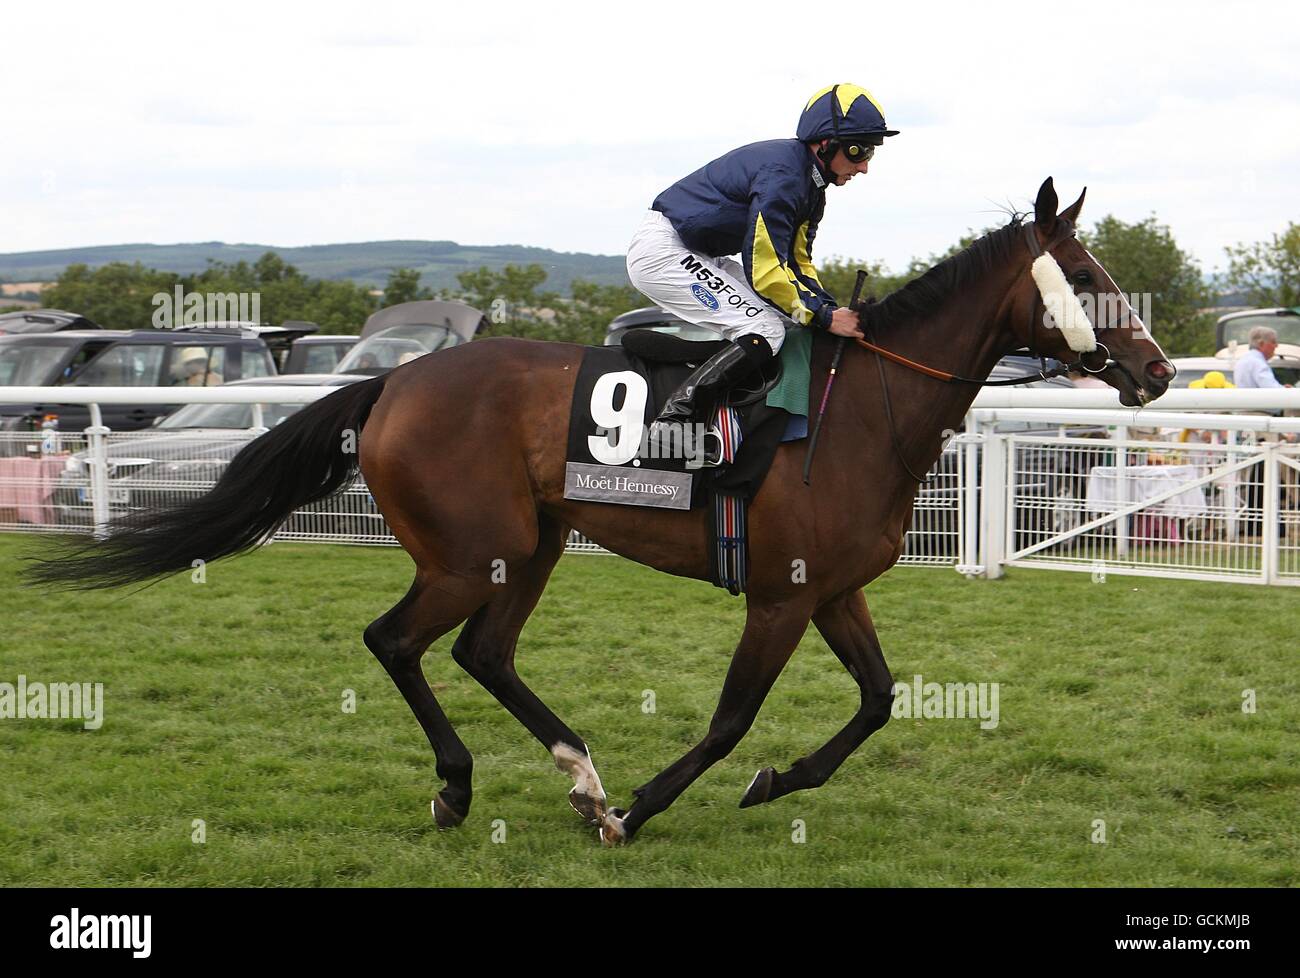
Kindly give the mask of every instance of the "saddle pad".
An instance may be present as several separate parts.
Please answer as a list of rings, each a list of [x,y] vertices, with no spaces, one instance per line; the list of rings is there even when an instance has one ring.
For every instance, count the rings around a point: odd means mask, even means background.
[[[687,471],[684,458],[658,458],[645,451],[645,432],[666,399],[694,369],[686,363],[648,363],[619,346],[586,347],[574,388],[567,439],[565,498],[683,510],[704,505],[708,488],[716,487],[751,500],[762,482],[786,428],[788,413],[759,402],[743,408],[728,410],[723,420],[724,446],[729,452],[741,445],[732,464],[713,469]]]
[[[808,417],[809,411],[809,394],[812,351],[817,332],[807,328],[787,329],[780,353],[783,374],[766,396],[766,404],[771,407],[783,409],[793,415]]]

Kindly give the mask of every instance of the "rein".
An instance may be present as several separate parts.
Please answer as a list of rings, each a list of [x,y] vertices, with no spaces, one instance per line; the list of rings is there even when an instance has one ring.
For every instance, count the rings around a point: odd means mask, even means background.
[[[1060,376],[1074,370],[1097,374],[1116,364],[1110,356],[1108,348],[1098,340],[1096,346],[1104,355],[1102,366],[1095,368],[1089,367],[1085,361],[1085,354],[1080,353],[1075,362],[1048,370],[1045,356],[1037,353],[1041,366],[1039,373],[999,381],[979,380],[965,377],[916,362],[861,338],[854,338],[858,345],[875,353],[888,427],[895,453],[909,476],[920,485],[933,479],[929,476],[921,477],[914,472],[902,450],[894,418],[883,362],[888,359],[909,369],[945,383],[960,383],[982,387],[1012,386]],[[1062,220],[1063,228],[1044,246],[1040,246],[1032,222],[1025,224],[1026,237],[1032,257],[1036,259],[1076,233],[1073,222]]]

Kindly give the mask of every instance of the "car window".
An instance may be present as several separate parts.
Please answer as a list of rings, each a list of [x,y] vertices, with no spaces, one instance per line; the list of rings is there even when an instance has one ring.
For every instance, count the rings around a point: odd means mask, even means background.
[[[168,383],[173,386],[216,386],[225,382],[225,362],[227,347],[219,345],[187,345],[173,349],[169,371]]]
[[[350,350],[333,372],[346,373],[356,370],[391,369],[427,353],[449,348],[460,344],[463,338],[446,327],[415,324],[407,324],[384,329],[361,341]]]
[[[305,347],[306,354],[302,368],[302,373],[332,373],[345,349],[339,345],[329,344],[312,344]]]
[[[74,381],[77,386],[158,386],[161,382],[161,372],[165,349],[162,345],[133,345],[123,344],[107,349],[81,372]]]
[[[57,377],[53,376],[59,363],[69,350],[67,344],[47,344],[13,343],[0,347],[0,385],[11,386],[44,386],[54,383]]]
[[[68,363],[64,367],[61,375],[65,378],[71,378],[96,356],[111,345],[111,343],[86,343],[79,348]]]
[[[1220,323],[1220,346],[1225,346],[1234,340],[1243,346],[1248,345],[1250,330],[1257,326],[1264,326],[1274,330],[1277,334],[1280,343],[1300,343],[1300,317],[1265,314],[1267,315],[1245,316]]]
[[[242,356],[241,365],[241,378],[246,379],[270,376],[277,372],[269,351],[261,347],[253,345],[242,345],[240,348]]]

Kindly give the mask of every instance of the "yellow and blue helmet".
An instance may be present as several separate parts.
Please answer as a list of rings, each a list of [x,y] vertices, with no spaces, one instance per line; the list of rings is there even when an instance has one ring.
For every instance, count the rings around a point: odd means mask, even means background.
[[[850,83],[839,83],[822,89],[808,100],[798,122],[796,138],[804,142],[818,142],[827,138],[843,144],[846,140],[860,140],[872,146],[882,145],[884,137],[898,134],[897,130],[888,130],[880,105],[866,89]]]

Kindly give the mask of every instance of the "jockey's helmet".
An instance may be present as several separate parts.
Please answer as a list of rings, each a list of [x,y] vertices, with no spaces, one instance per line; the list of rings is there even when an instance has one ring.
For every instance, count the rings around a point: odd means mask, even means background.
[[[897,130],[888,129],[880,105],[866,89],[850,83],[839,83],[820,90],[809,99],[799,119],[796,136],[802,142],[815,143],[829,138],[835,145],[828,148],[831,156],[837,148],[844,148],[851,158],[870,158],[870,150],[882,144],[885,137],[898,134]]]

